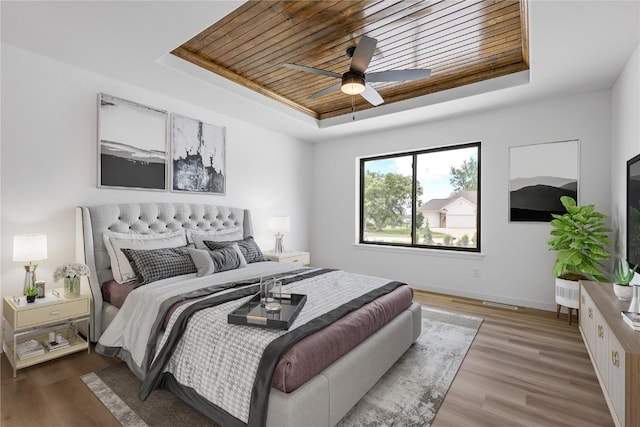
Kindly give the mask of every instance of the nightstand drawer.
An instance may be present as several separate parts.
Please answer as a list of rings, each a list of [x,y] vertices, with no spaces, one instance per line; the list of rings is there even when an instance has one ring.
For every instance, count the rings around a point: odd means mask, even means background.
[[[89,298],[81,298],[76,300],[71,300],[52,305],[48,305],[36,308],[20,310],[15,313],[16,317],[15,329],[17,330],[29,327],[65,319],[89,314]]]
[[[265,257],[271,261],[282,263],[291,263],[302,266],[310,265],[310,253],[302,251],[291,251],[279,253],[275,253],[272,251],[268,251],[264,253]]]
[[[295,254],[290,256],[286,255],[281,255],[279,261],[280,262],[292,263],[302,265],[306,265],[310,263],[310,257],[308,253],[302,253],[300,254]]]

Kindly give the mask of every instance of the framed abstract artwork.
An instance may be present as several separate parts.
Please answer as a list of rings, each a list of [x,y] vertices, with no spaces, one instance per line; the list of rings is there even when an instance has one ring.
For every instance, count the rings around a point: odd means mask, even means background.
[[[549,222],[553,219],[551,214],[562,214],[566,211],[560,200],[561,196],[570,196],[578,202],[579,166],[579,140],[571,140],[522,146],[510,147],[509,154],[509,220],[513,222]]]
[[[168,112],[102,93],[99,96],[98,115],[98,187],[107,187],[166,191],[168,187],[168,143],[167,132]]]
[[[171,190],[177,192],[189,192],[224,195],[226,186],[225,153],[225,137],[226,131],[225,127],[208,124],[201,121],[172,113],[171,138],[171,167],[172,185]]]

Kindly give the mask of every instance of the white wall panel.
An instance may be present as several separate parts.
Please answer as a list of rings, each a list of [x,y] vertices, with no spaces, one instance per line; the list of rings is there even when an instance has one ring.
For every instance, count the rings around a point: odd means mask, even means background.
[[[12,236],[21,233],[44,233],[48,235],[49,259],[38,262],[38,279],[46,280],[48,289],[53,287],[52,273],[56,266],[74,259],[74,206],[113,203],[168,201],[219,204],[252,209],[255,237],[263,249],[273,249],[274,237],[267,229],[267,217],[273,215],[287,215],[291,217],[291,231],[285,238],[287,248],[308,250],[308,238],[311,179],[310,174],[312,150],[310,144],[251,124],[251,116],[242,121],[211,112],[174,99],[9,46],[2,44],[2,143],[1,170],[2,236],[1,240],[2,294],[21,293],[24,274],[22,264],[12,262]],[[226,161],[227,179],[226,196],[97,188],[97,95],[100,91],[104,93],[226,127]],[[225,99],[211,99],[211,105],[224,104]]]
[[[614,230],[614,236],[616,251],[620,256],[626,256],[626,161],[640,153],[640,44],[625,66],[612,89],[611,103],[612,139],[612,150],[610,167],[611,173],[611,182],[612,226]],[[640,280],[636,277],[635,282]]]
[[[601,91],[574,97],[559,99],[387,131],[351,137],[313,146],[313,198],[311,242],[314,263],[405,281],[416,288],[547,309],[554,309],[554,281],[551,272],[555,254],[549,251],[546,243],[550,229],[548,223],[508,223],[508,151],[511,146],[577,139],[581,141],[580,199],[582,203],[595,204],[600,211],[610,214],[610,91]],[[356,187],[358,175],[356,158],[394,152],[463,143],[481,141],[482,194],[481,233],[482,255],[475,255],[415,249],[392,249],[360,247],[356,245],[358,193]]]

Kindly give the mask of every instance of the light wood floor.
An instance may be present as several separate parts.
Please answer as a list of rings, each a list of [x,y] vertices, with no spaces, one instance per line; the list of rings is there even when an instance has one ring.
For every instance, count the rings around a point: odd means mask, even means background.
[[[614,425],[590,360],[575,321],[568,325],[566,314],[557,319],[555,313],[531,309],[514,310],[491,308],[478,301],[415,291],[415,300],[426,306],[482,317],[484,321],[436,417],[433,427],[460,426],[488,427],[507,426],[529,426],[606,427]]]
[[[555,313],[529,309],[515,311],[488,307],[477,301],[416,291],[415,299],[426,306],[483,317],[484,321],[435,419],[434,427],[457,426],[490,427],[507,426],[614,426],[582,340],[574,321],[572,327],[567,324],[566,317],[556,320]],[[19,371],[16,379],[12,378],[11,368],[6,358],[2,356],[0,385],[1,397],[1,423],[2,427],[21,426],[65,427],[72,426],[115,426],[120,425],[84,385],[79,376],[118,362],[113,359],[101,356],[92,351],[92,354],[80,353]]]

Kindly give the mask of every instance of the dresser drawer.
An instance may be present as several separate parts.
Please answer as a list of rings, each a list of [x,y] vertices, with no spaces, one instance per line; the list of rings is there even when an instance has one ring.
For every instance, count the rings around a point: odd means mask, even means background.
[[[26,309],[15,312],[15,329],[17,330],[29,327],[89,314],[89,299],[84,298],[66,301],[56,304],[39,307],[31,309]]]
[[[306,254],[295,254],[290,256],[288,255],[280,256],[280,260],[278,261],[281,262],[292,263],[302,265],[306,265],[310,263],[310,257],[308,253]]]

